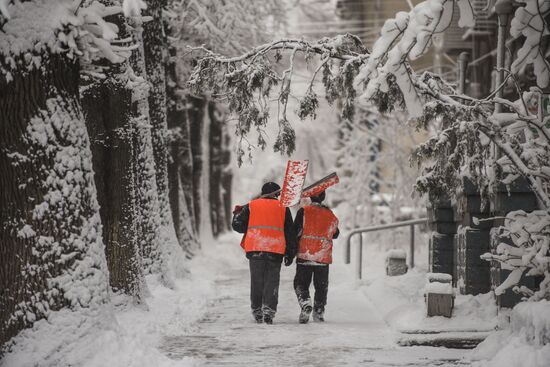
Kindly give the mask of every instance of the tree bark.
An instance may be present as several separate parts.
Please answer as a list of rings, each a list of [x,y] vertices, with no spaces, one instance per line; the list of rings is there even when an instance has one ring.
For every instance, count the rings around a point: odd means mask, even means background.
[[[138,213],[136,233],[139,245],[139,252],[142,259],[144,274],[162,273],[164,265],[162,253],[160,234],[162,225],[156,179],[155,163],[154,159],[151,126],[149,115],[149,107],[148,96],[149,86],[146,80],[147,75],[144,57],[143,29],[140,23],[135,22],[131,25],[134,30],[136,43],[139,47],[132,54],[129,60],[131,70],[128,88],[129,87],[133,93],[130,119],[132,128],[132,154],[133,158],[134,185],[136,192],[135,205],[138,209]]]
[[[195,97],[189,96],[189,103],[190,105],[187,112],[189,124],[191,148],[192,160],[192,185],[193,191],[192,191],[194,211],[195,223],[198,232],[200,232],[201,220],[201,181],[203,170],[203,157],[202,146],[204,115],[206,101],[204,99]]]
[[[93,164],[103,229],[106,257],[110,275],[110,284],[113,291],[131,295],[135,301],[140,302],[144,283],[139,247],[138,229],[139,221],[139,208],[136,201],[137,195],[134,176],[140,173],[134,171],[135,163],[133,140],[134,128],[130,119],[132,104],[132,92],[128,87],[128,62],[121,65],[112,65],[105,81],[94,81],[82,89],[82,102],[85,113],[87,126],[91,141]],[[124,27],[124,20],[120,16],[117,25]]]
[[[231,139],[227,124],[222,125],[223,132],[222,149],[222,173],[221,178],[222,194],[222,198],[225,214],[225,230],[232,230],[231,226],[232,214],[232,190],[233,174],[231,168],[231,161],[232,157],[231,152]]]
[[[217,109],[216,104],[210,101],[208,110],[210,117],[211,125],[209,130],[210,134],[209,138],[210,160],[209,164],[210,176],[209,198],[210,200],[210,212],[213,235],[217,236],[225,230],[225,208],[223,204],[222,191],[223,156],[222,150],[223,144],[223,120],[221,114]]]
[[[178,257],[183,254],[182,249],[183,245],[179,242],[176,232],[170,207],[168,181],[168,168],[167,123],[166,72],[165,67],[168,50],[168,46],[164,26],[163,12],[166,5],[166,0],[148,0],[145,14],[151,16],[152,20],[143,24],[143,46],[145,66],[145,77],[149,86],[148,96],[149,108],[149,119],[151,126],[151,140],[153,149],[154,165],[157,193],[161,227],[160,232],[160,243],[165,262],[175,266],[166,266],[163,271],[164,280],[171,282],[172,276],[166,272],[178,269],[182,270],[181,266],[182,260]]]
[[[170,60],[166,66],[167,94],[167,123],[169,131],[169,140],[168,183],[170,206],[174,225],[179,242],[189,256],[193,255],[198,246],[197,233],[195,225],[193,199],[192,195],[193,187],[192,177],[193,171],[193,166],[190,143],[190,134],[187,116],[183,89],[179,87],[176,65],[177,57],[177,51],[175,47],[170,47]]]
[[[79,63],[62,56],[43,51],[41,55],[41,67],[30,70],[24,67],[12,71],[13,80],[8,83],[0,80],[0,216],[0,344],[4,344],[20,330],[45,317],[49,310],[58,310],[65,307],[89,307],[102,304],[108,300],[108,280],[101,236],[101,226],[93,176],[90,146],[79,100]],[[6,65],[5,60],[0,57],[0,63]]]
[[[166,73],[165,67],[168,54],[168,45],[165,33],[162,10],[166,4],[166,0],[148,0],[145,14],[153,17],[151,21],[145,23],[143,27],[143,37],[146,78],[149,83],[149,92],[148,96],[149,108],[149,115],[151,126],[151,132],[156,173],[156,181],[161,213],[162,225],[174,231],[169,205],[168,180],[168,152],[167,137],[168,133],[167,126],[167,96]]]
[[[156,179],[160,202],[162,210],[168,192],[167,179],[167,159],[168,157],[166,139],[167,131],[166,108],[166,72],[164,67],[167,50],[167,45],[163,23],[162,11],[166,1],[162,0],[148,0],[147,3],[146,15],[151,16],[152,20],[143,24],[143,36],[146,77],[149,83],[149,92],[148,96],[149,108],[149,116],[152,128],[151,131],[153,146],[153,151],[156,169]]]

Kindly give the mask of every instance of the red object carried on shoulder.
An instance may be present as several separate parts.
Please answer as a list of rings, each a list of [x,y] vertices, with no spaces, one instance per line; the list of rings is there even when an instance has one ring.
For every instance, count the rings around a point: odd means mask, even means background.
[[[315,196],[330,187],[339,183],[339,176],[334,172],[319,180],[305,188],[302,193],[302,198]]]
[[[288,160],[280,198],[281,205],[285,207],[290,207],[299,204],[308,168],[309,160],[294,161]]]

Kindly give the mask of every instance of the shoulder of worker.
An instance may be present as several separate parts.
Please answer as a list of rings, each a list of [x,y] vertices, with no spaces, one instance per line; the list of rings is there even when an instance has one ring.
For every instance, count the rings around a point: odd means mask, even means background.
[[[312,202],[312,203],[307,205],[317,207],[328,210],[332,212],[332,210],[326,205],[322,203]]]

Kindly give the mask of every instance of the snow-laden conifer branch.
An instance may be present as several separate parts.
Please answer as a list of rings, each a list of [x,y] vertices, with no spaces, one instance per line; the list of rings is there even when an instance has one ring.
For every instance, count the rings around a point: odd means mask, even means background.
[[[198,65],[192,73],[189,84],[197,92],[211,91],[213,96],[222,95],[226,97],[230,111],[238,115],[236,135],[240,137],[237,152],[240,163],[245,152],[242,144],[249,141],[241,138],[248,134],[253,126],[259,132],[258,145],[263,149],[266,144],[262,131],[269,121],[269,106],[266,100],[270,95],[273,87],[278,85],[277,99],[278,103],[277,114],[279,132],[273,148],[283,154],[290,154],[294,149],[295,135],[287,114],[288,99],[291,94],[291,84],[295,60],[299,54],[309,63],[316,55],[322,60],[310,82],[322,71],[322,80],[326,90],[327,99],[332,102],[338,97],[349,95],[352,100],[355,96],[353,82],[359,67],[368,54],[357,37],[349,35],[328,39],[324,39],[317,42],[309,42],[299,39],[284,39],[261,45],[239,56],[233,57],[225,57],[198,46],[192,50],[205,52],[205,56],[198,60]],[[300,102],[299,115],[302,119],[315,114],[318,103],[317,97],[311,89]],[[283,61],[284,51],[288,51],[288,57]],[[282,64],[286,65],[283,71],[280,71]],[[337,61],[344,63],[338,66]]]
[[[425,85],[418,77],[408,63],[427,52],[434,36],[448,28],[454,14],[454,5],[457,1],[461,10],[461,25],[470,26],[474,25],[472,8],[468,0],[427,0],[417,5],[409,12],[400,12],[392,19],[387,20],[382,29],[380,37],[375,43],[371,53],[366,50],[356,36],[348,35],[312,42],[299,39],[282,39],[258,46],[238,56],[227,57],[200,47],[192,49],[203,53],[190,79],[190,85],[198,91],[209,90],[218,95],[225,95],[231,100],[248,94],[240,92],[235,82],[236,73],[241,79],[251,75],[265,74],[262,79],[271,78],[267,88],[258,88],[249,95],[248,100],[254,92],[268,92],[272,85],[284,80],[271,61],[280,62],[285,52],[301,52],[308,61],[315,55],[320,57],[322,66],[317,68],[312,81],[321,69],[328,102],[332,102],[338,97],[342,102],[342,116],[348,117],[352,116],[354,100],[359,95],[362,99],[371,101],[383,110],[395,107],[388,105],[387,100],[397,101],[397,107],[402,107],[404,102],[410,116],[419,116],[422,112],[422,105],[431,98],[441,99],[447,103],[455,103],[454,99],[436,90],[433,85]],[[311,89],[301,102],[298,114],[300,118],[314,116],[318,103],[315,93]],[[256,115],[256,105],[247,103],[235,103],[238,108],[229,108],[238,115],[241,122],[251,115]],[[269,110],[263,110],[260,125],[266,123]],[[250,123],[243,123],[244,129],[239,128],[237,134],[248,132]],[[283,101],[288,87],[280,90]],[[279,151],[289,151],[278,146]],[[250,84],[241,82],[241,87]],[[281,94],[277,98],[281,100]]]

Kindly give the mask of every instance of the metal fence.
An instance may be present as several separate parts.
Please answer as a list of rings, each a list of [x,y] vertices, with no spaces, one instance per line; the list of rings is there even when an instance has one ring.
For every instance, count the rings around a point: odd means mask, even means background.
[[[408,226],[410,227],[409,268],[414,268],[414,260],[415,240],[414,225],[427,224],[427,218],[420,218],[422,219],[417,219],[381,225],[372,226],[368,227],[355,229],[348,234],[346,242],[345,263],[350,265],[351,259],[351,240],[354,235],[359,235],[359,246],[357,274],[358,278],[362,279],[363,245],[363,233],[373,232],[378,231]]]

